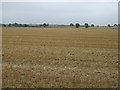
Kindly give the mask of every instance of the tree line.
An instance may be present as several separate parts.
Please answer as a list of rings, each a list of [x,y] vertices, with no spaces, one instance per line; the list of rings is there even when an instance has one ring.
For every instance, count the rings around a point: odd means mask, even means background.
[[[95,25],[93,24],[89,25],[88,23],[83,24],[85,25],[81,25],[81,26],[85,27],[86,28],[91,27],[95,27]],[[116,25],[118,24],[115,24],[112,26],[109,24],[106,26],[105,27],[120,27],[120,24]],[[76,22],[75,27],[78,28],[80,27],[80,25],[79,23],[77,23]],[[70,26],[74,26],[74,24],[71,23]]]
[[[8,23],[10,24],[1,24],[2,27],[51,27],[53,26],[45,23],[41,24],[34,25],[32,24],[24,24],[12,23],[14,24]],[[54,26],[59,27],[59,26],[63,27],[61,26],[68,27],[77,27],[75,28],[83,27],[87,28],[92,27],[98,27],[93,24],[89,25],[90,24],[86,23],[83,25],[78,24],[80,23],[72,24],[74,23],[70,23],[70,25],[52,25]],[[116,24],[112,25],[108,24],[108,25],[104,27],[120,27],[120,24]]]
[[[5,27],[47,27],[49,25],[47,24],[43,23],[45,24],[34,25],[30,24],[32,25],[28,24],[24,24],[12,23],[14,24],[8,23],[10,24],[3,24],[0,26]]]

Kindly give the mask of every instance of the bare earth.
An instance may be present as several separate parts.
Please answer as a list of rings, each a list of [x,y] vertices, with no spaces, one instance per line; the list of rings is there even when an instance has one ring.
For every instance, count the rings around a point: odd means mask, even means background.
[[[3,52],[2,57],[2,87],[5,88],[9,87],[10,88],[16,88],[14,87],[21,88],[116,88],[118,85],[118,45],[117,47],[118,41],[118,31],[117,29],[107,28],[87,28],[89,29],[81,28],[28,28],[3,28],[2,30],[3,34],[2,41]]]

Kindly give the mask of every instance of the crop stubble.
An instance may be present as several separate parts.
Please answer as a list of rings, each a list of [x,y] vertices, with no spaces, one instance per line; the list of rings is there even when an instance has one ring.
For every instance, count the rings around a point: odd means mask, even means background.
[[[10,28],[3,28],[2,31],[2,39],[3,37],[2,46],[3,50],[1,51],[3,52],[2,57],[2,77],[3,81],[2,84],[3,88],[9,87],[10,88],[16,87],[19,88],[52,88],[50,87],[59,88],[92,88],[90,87],[97,88],[113,88],[117,87],[118,83],[118,48],[117,46],[118,42],[117,29],[107,28],[87,28],[89,29],[82,28],[17,28],[14,27]]]

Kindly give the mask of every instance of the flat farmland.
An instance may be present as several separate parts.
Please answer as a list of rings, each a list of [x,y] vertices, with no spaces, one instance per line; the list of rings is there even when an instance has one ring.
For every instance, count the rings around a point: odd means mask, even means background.
[[[24,28],[11,27],[7,28],[2,28],[2,87],[5,88],[9,87],[10,88],[65,88],[116,88],[118,85],[118,31],[117,29],[107,28],[87,28],[89,29],[81,28],[32,28],[28,27]]]

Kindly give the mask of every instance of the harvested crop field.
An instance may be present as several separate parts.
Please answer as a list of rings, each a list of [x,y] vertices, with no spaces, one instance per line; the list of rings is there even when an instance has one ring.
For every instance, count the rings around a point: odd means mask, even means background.
[[[117,29],[107,28],[87,28],[89,29],[81,28],[33,28],[28,27],[24,28],[10,27],[8,28],[3,28],[2,31],[2,40],[3,38],[2,45],[3,48],[2,53],[2,87],[5,88],[9,87],[10,88],[16,88],[14,87],[21,88],[116,88],[118,85],[118,35],[118,30]]]

